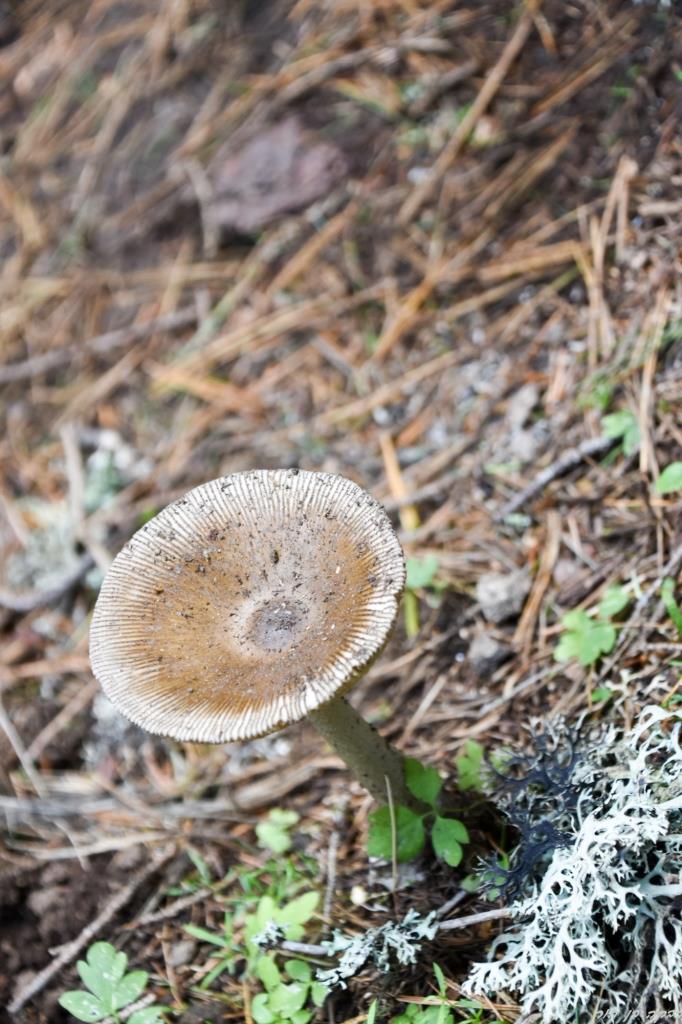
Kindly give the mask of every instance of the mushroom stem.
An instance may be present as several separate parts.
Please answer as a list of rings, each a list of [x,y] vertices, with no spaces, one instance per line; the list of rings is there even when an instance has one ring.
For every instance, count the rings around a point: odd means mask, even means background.
[[[353,771],[358,779],[380,804],[388,803],[387,779],[390,786],[393,803],[414,807],[416,802],[407,788],[404,777],[404,760],[398,751],[393,747],[342,697],[337,697],[309,714],[309,719],[320,734]]]

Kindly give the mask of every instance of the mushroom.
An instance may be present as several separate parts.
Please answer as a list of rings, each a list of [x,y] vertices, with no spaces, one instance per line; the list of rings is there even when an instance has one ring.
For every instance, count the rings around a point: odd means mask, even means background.
[[[383,508],[360,487],[342,476],[294,470],[259,470],[229,475],[200,485],[161,511],[138,531],[116,557],[104,581],[92,618],[89,646],[93,670],[113,704],[132,721],[151,732],[186,741],[221,743],[266,735],[306,716],[378,801],[387,802],[387,779],[394,801],[414,804],[405,784],[402,758],[343,697],[365,672],[387,642],[406,578],[402,549]]]

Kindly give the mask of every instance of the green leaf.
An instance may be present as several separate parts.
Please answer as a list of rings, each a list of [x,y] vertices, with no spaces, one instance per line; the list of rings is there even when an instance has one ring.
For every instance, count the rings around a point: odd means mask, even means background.
[[[254,925],[254,929],[253,934],[256,934],[264,929],[269,922],[274,918],[278,911],[276,904],[273,898],[269,895],[265,895],[260,898],[257,906],[255,915],[249,915],[250,918]],[[280,918],[277,918],[278,923]]]
[[[259,846],[263,849],[267,849],[277,854],[281,854],[286,852],[292,848],[292,839],[286,831],[269,822],[263,822],[257,824],[255,828]]]
[[[434,962],[432,965],[433,969],[438,985],[439,995],[444,998],[446,994],[447,988],[446,980],[440,965]]]
[[[622,440],[624,455],[632,455],[639,449],[641,440],[638,418],[629,410],[620,410],[603,417],[601,421],[604,437]]]
[[[406,561],[406,587],[409,589],[418,589],[426,587],[432,584],[438,569],[438,559],[435,554],[431,553],[426,555],[423,559],[409,558]]]
[[[285,970],[289,977],[296,981],[309,983],[311,979],[311,966],[305,961],[292,959],[285,962]]]
[[[608,686],[603,686],[601,687],[596,687],[591,693],[591,698],[594,703],[606,703],[613,697],[613,692]]]
[[[414,758],[407,757],[404,762],[404,772],[406,784],[412,795],[430,806],[434,807],[439,793],[442,787],[442,781],[438,772],[434,767],[426,766]]]
[[[436,817],[431,836],[434,852],[450,866],[455,867],[459,865],[463,856],[462,843],[468,842],[469,838],[467,830],[461,822],[455,819]]]
[[[655,485],[655,489],[658,494],[664,495],[682,489],[682,461],[676,461],[668,465],[661,473]]]
[[[270,811],[267,821],[258,823],[255,829],[260,847],[278,854],[288,851],[292,845],[292,841],[288,831],[299,819],[298,813],[276,808]]]
[[[118,1010],[132,1003],[143,993],[148,981],[148,976],[147,972],[141,970],[128,973],[124,977],[115,987],[112,1010]]]
[[[102,974],[106,974],[111,982],[115,984],[123,977],[127,964],[127,957],[125,953],[117,951],[115,947],[107,942],[98,942],[90,946],[87,952],[86,957],[87,963]]]
[[[251,1014],[256,1024],[272,1024],[276,1021],[276,1017],[269,1007],[268,1002],[270,996],[266,993],[259,993],[252,998],[251,1005]]]
[[[292,810],[273,808],[269,813],[269,818],[273,823],[282,828],[290,828],[297,824],[300,819],[298,813]]]
[[[317,1008],[322,1007],[329,994],[329,990],[322,982],[314,982],[311,986],[310,992],[313,1003]]]
[[[463,752],[457,756],[456,761],[459,789],[463,791],[471,789],[479,791],[483,789],[483,784],[481,776],[481,770],[484,754],[484,747],[475,740],[467,739],[464,745]]]
[[[163,1009],[159,1007],[149,1006],[136,1011],[128,1018],[126,1024],[159,1024],[162,1020],[161,1014]]]
[[[78,973],[85,986],[100,999],[105,1006],[111,1008],[111,1001],[115,983],[111,981],[107,973],[102,971],[80,959],[76,964]]]
[[[378,1003],[375,998],[370,1005],[367,1017],[366,1024],[375,1024],[378,1007]]]
[[[592,665],[601,655],[612,651],[617,636],[616,629],[609,623],[591,619],[584,610],[574,610],[565,614],[562,621],[565,630],[554,652],[554,659],[561,662],[577,658],[583,666]]]
[[[290,1018],[292,1024],[308,1024],[313,1015],[311,1011],[301,1009],[293,1013]]]
[[[102,1004],[98,998],[90,993],[82,991],[70,991],[63,994],[59,999],[59,1005],[81,1021],[88,1022],[96,1022],[105,1018],[109,1012]]]
[[[264,955],[259,958],[256,964],[256,974],[266,989],[266,990],[271,991],[281,983],[281,976],[278,968],[272,955]]]
[[[308,993],[308,986],[300,984],[299,982],[293,982],[290,984],[280,985],[270,993],[269,1006],[273,1012],[281,1014],[290,1018],[292,1014],[301,1009],[306,1001]]]
[[[196,869],[202,883],[206,885],[210,884],[211,880],[211,875],[207,863],[197,850],[190,846],[185,849],[188,857]]]
[[[661,599],[668,614],[675,626],[681,637],[682,635],[682,612],[675,598],[675,581],[671,578],[665,578],[662,583],[661,588]]]
[[[301,925],[307,923],[313,915],[319,902],[319,893],[312,891],[303,894],[287,904],[278,911],[275,918],[277,922],[283,925],[292,924],[297,924]]]
[[[226,948],[226,942],[224,937],[213,933],[199,926],[189,924],[184,926],[184,930],[193,937],[221,948]]]
[[[425,833],[422,818],[410,809],[402,805],[396,805],[395,810],[397,841],[397,862],[405,862],[413,859],[421,853],[425,842]],[[392,834],[390,808],[386,806],[371,813],[368,843],[368,852],[370,856],[391,860],[392,856]]]
[[[614,585],[607,588],[599,604],[599,615],[604,618],[608,618],[616,615],[624,609],[630,601],[630,597],[624,589],[624,588],[618,585]]]

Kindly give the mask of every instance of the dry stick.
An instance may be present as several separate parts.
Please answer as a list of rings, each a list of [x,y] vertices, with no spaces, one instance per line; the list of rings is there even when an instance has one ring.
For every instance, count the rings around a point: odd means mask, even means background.
[[[542,0],[529,0],[514,32],[508,41],[497,63],[489,73],[476,99],[436,161],[430,174],[404,203],[399,213],[399,222],[405,224],[412,220],[436,189],[440,181],[465,144],[479,119],[485,112],[502,83],[508,71],[524,45],[533,27],[533,21]]]
[[[537,475],[531,483],[518,494],[504,505],[494,517],[496,522],[500,522],[515,512],[538,494],[551,482],[577,466],[587,458],[602,454],[609,450],[615,443],[615,439],[602,437],[588,439],[576,448],[568,450],[563,456],[556,460]]]
[[[143,339],[155,333],[180,329],[197,321],[197,309],[192,306],[146,322],[107,332],[93,337],[76,346],[70,346],[31,357],[25,360],[0,366],[0,385],[30,378],[78,360],[87,354],[101,354],[135,341]]]
[[[514,645],[521,648],[524,662],[528,662],[535,625],[545,593],[550,584],[555,564],[559,554],[561,539],[561,517],[557,510],[553,509],[548,512],[545,543],[541,554],[539,566],[532,589],[514,634]]]
[[[34,738],[28,747],[26,753],[34,761],[38,759],[45,749],[55,738],[62,731],[70,724],[74,717],[88,706],[99,690],[99,683],[94,680],[78,690],[75,694]]]
[[[1,701],[0,704],[0,728],[4,733],[18,760],[25,774],[36,792],[40,797],[44,796],[44,791],[39,774],[37,773],[32,759],[26,750],[22,741]]]
[[[499,908],[441,922],[438,926],[439,931],[450,931],[463,929],[481,923],[494,920],[506,919],[511,917],[513,912],[508,908]]]
[[[153,859],[129,884],[119,891],[94,920],[89,923],[74,940],[62,947],[58,956],[41,971],[17,994],[9,1007],[9,1013],[16,1013],[51,981],[65,965],[71,962],[90,941],[129,901],[138,889],[174,855],[176,849],[172,847]]]
[[[508,908],[497,908],[466,916],[439,922],[437,931],[448,931],[461,930],[478,924],[496,920],[509,919],[512,915],[512,911]],[[277,944],[277,948],[293,953],[315,957],[332,957],[327,945],[302,943],[291,940],[285,940]]]

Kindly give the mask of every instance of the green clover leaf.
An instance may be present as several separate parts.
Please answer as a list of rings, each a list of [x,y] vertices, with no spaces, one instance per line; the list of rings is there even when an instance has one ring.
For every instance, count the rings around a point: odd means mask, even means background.
[[[410,809],[402,805],[395,806],[397,859],[400,863],[415,859],[421,852],[425,843],[425,832],[422,818]],[[370,824],[368,844],[368,852],[370,856],[391,860],[392,856],[392,832],[390,807],[382,807],[370,814]]]
[[[469,842],[469,835],[464,825],[456,819],[439,817],[435,821],[431,836],[433,846],[437,856],[441,857],[449,866],[455,867],[460,864],[463,856],[462,844]]]
[[[404,773],[407,786],[411,793],[420,801],[434,807],[439,793],[442,787],[442,781],[438,772],[435,768],[424,765],[415,758],[406,758],[404,764]]]

